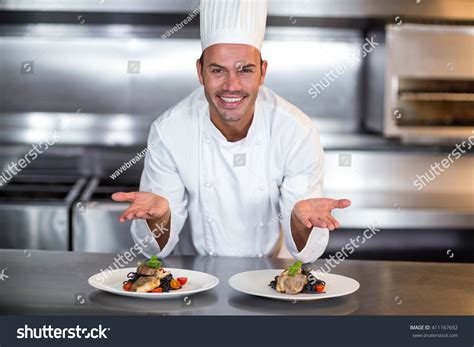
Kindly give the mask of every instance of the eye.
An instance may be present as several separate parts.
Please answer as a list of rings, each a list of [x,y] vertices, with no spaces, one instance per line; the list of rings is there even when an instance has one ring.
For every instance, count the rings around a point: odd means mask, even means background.
[[[223,69],[219,68],[214,68],[210,71],[213,73],[214,73],[218,74],[223,72]]]
[[[249,68],[244,68],[240,70],[240,72],[245,73],[252,73],[254,72],[253,69]]]

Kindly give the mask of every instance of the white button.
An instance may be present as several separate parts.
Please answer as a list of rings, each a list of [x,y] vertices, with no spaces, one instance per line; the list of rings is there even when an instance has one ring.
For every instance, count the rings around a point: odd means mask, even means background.
[[[206,138],[204,139],[205,143],[210,143],[210,139],[208,138]]]
[[[262,185],[261,185],[257,188],[259,188],[259,190],[263,191],[264,190],[264,186]]]
[[[205,187],[208,188],[212,187],[211,186],[211,184],[209,183],[205,183]]]
[[[260,222],[259,225],[260,227],[264,227],[264,223],[262,222]]]
[[[212,256],[215,254],[211,251],[210,253],[209,251],[209,255]]]
[[[257,140],[256,145],[260,146],[261,145],[261,141],[259,140]]]
[[[260,258],[263,256],[260,252],[258,255],[259,259]]]
[[[212,222],[212,218],[208,218],[207,220],[210,224]]]

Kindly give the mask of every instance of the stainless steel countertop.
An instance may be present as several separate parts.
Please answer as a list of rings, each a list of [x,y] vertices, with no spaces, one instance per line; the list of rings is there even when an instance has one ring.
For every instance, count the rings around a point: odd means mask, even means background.
[[[359,281],[361,286],[357,292],[344,297],[303,303],[283,302],[242,294],[232,289],[226,281],[234,274],[243,271],[271,268],[281,268],[289,264],[291,260],[261,258],[193,257],[170,257],[165,259],[165,266],[186,268],[210,273],[220,278],[220,284],[210,291],[194,295],[184,301],[180,299],[165,301],[159,300],[155,301],[123,297],[99,291],[89,286],[86,280],[93,274],[111,265],[115,254],[93,253],[77,253],[56,251],[0,250],[0,273],[4,268],[4,278],[0,282],[0,314],[23,314],[42,315],[47,314],[102,315],[143,314],[162,315],[470,315],[474,314],[473,280],[474,264],[460,264],[345,260],[331,272],[351,277]],[[77,295],[83,295],[86,299],[82,305],[77,299]],[[320,266],[323,261],[319,260],[312,267]]]

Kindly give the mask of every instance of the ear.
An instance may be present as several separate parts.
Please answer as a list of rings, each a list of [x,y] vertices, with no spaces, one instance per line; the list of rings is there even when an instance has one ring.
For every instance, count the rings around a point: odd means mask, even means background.
[[[200,84],[203,85],[204,85],[202,73],[203,72],[203,68],[200,59],[197,59],[196,63],[196,67],[199,80]]]
[[[261,73],[260,85],[263,85],[265,80],[268,64],[269,63],[265,60],[264,60],[261,65],[262,75]]]

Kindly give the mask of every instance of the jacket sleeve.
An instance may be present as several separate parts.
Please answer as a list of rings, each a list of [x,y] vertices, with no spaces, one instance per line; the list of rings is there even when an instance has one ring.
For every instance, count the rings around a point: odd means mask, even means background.
[[[155,255],[159,257],[166,257],[172,252],[179,240],[179,235],[187,217],[187,198],[186,191],[171,154],[161,140],[157,123],[156,121],[151,128],[148,139],[148,150],[146,154],[143,173],[142,173],[140,185],[140,191],[151,192],[164,197],[168,199],[171,212],[170,235],[168,242],[161,250],[154,236],[158,237],[164,231],[159,225],[151,231],[145,220],[141,219],[132,221],[131,231],[132,237],[136,245],[142,249],[141,252],[148,257]]]
[[[291,213],[295,204],[299,201],[311,198],[317,198],[322,197],[322,192],[324,169],[324,154],[320,141],[318,132],[313,123],[299,142],[296,142],[289,151],[285,163],[285,172],[282,184],[280,190],[280,201],[281,219],[284,235],[285,244],[290,252],[296,259],[306,263],[312,262],[319,258],[324,252],[327,246],[329,239],[329,232],[327,228],[322,228],[314,227],[311,231],[306,245],[299,253],[297,249],[291,233]]]

